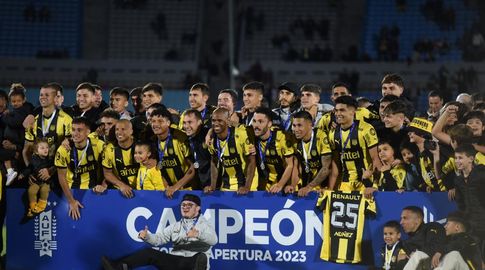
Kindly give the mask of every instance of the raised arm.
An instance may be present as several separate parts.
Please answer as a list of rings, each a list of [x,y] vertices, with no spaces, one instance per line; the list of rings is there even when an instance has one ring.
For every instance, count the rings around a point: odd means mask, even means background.
[[[444,133],[444,128],[448,119],[452,113],[457,113],[455,112],[459,109],[457,107],[453,105],[448,105],[442,115],[440,116],[434,125],[432,131],[432,135],[441,142],[445,144],[450,145],[451,143],[451,139],[449,135],[445,132]]]

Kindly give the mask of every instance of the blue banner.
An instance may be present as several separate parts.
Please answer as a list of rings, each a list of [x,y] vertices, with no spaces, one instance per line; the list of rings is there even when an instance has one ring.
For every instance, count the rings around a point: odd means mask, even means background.
[[[263,270],[276,269],[367,269],[366,265],[380,265],[380,249],[383,244],[382,233],[382,224],[393,219],[399,221],[402,208],[408,205],[415,205],[423,208],[426,221],[436,221],[444,219],[449,212],[455,209],[455,205],[448,201],[445,193],[407,193],[381,192],[376,194],[377,216],[373,219],[367,218],[365,227],[363,249],[364,262],[360,265],[343,265],[322,261],[319,256],[322,242],[322,213],[315,212],[316,193],[302,199],[295,196],[271,195],[265,192],[253,192],[246,196],[239,196],[232,192],[218,192],[208,195],[193,191],[202,197],[202,213],[214,225],[220,242],[212,249],[211,269],[219,270],[228,269],[259,269]],[[83,205],[80,221],[73,221],[68,216],[68,203],[62,198],[51,191],[47,210],[29,221],[22,220],[25,213],[25,190],[8,189],[7,196],[7,269],[100,269],[100,256],[106,255],[112,258],[120,258],[148,245],[137,239],[138,232],[147,225],[151,232],[159,231],[180,218],[179,202],[185,192],[177,192],[173,199],[167,199],[163,193],[155,191],[137,191],[134,199],[124,199],[119,192],[114,190],[102,195],[95,195],[92,191],[74,190],[74,195]],[[168,245],[159,248],[166,252],[172,246]]]

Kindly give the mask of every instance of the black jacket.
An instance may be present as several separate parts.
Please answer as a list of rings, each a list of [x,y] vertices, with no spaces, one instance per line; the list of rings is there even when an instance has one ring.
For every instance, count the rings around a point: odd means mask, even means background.
[[[145,115],[145,113],[137,115],[130,120],[132,124],[133,130],[133,134],[135,138],[136,139],[140,139],[145,137],[141,135],[143,134],[141,133],[145,133],[145,129],[150,129],[152,128],[148,125],[148,121]]]
[[[37,155],[38,154],[33,154],[32,156],[32,160],[28,168],[25,169],[22,173],[26,176],[32,175],[36,179],[32,182],[39,184],[43,183],[42,181],[38,179],[39,171],[42,169],[46,168],[48,169],[54,166],[54,162],[53,158],[42,158]]]
[[[405,142],[409,142],[408,129],[405,125],[397,132],[395,132],[391,129],[384,126],[381,126],[376,128],[377,135],[379,139],[379,141],[388,141],[393,148],[396,154],[396,158],[402,159],[401,155],[399,150],[402,143]]]
[[[442,247],[445,241],[445,232],[444,227],[440,224],[436,222],[431,222],[427,223],[422,223],[414,233],[409,233],[409,238],[403,242],[403,247],[407,255],[409,255],[413,252],[417,250],[421,251],[425,253],[431,257]]]
[[[22,149],[25,135],[25,130],[22,124],[24,120],[28,115],[32,113],[33,109],[33,104],[26,102],[19,108],[10,110],[8,114],[3,114],[0,120],[4,123],[5,127],[3,138],[4,139],[8,140],[17,145],[17,150]]]
[[[3,140],[4,136],[3,137],[4,133],[5,127],[6,126],[2,119],[4,115],[3,111],[1,114],[0,112],[0,144]]]
[[[99,107],[96,107],[96,111],[97,110],[99,114],[105,110],[105,109],[109,108],[109,105],[103,100],[102,100]]]
[[[97,126],[96,123],[99,118],[99,115],[100,113],[97,108],[93,107],[87,111],[83,114],[82,110],[79,108],[77,104],[72,106],[73,112],[73,118],[82,116],[86,118],[90,123],[90,131],[92,132],[96,131]]]
[[[470,234],[465,232],[463,233],[459,233],[446,236],[446,244],[438,248],[438,250],[443,256],[448,253],[452,251],[458,251],[468,265],[470,269],[481,269],[481,257],[480,246]]]
[[[482,237],[485,236],[485,230],[484,226],[485,222],[485,166],[481,165],[475,165],[470,174],[466,182],[463,175],[458,176],[455,178],[456,200],[459,210],[464,211],[472,227],[474,233]]]

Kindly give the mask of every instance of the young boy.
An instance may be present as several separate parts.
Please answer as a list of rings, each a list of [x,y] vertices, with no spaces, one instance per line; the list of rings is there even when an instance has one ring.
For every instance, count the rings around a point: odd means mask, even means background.
[[[157,161],[155,157],[155,151],[152,150],[152,146],[150,142],[137,142],[135,146],[134,158],[137,163],[140,163],[140,167],[137,175],[136,184],[136,190],[157,190],[164,191],[166,185],[162,179],[160,171],[157,166]]]
[[[440,247],[439,251],[435,253],[432,259],[432,266],[435,270],[448,269],[481,269],[481,258],[479,245],[469,232],[470,228],[465,216],[463,212],[457,211],[449,214],[447,218],[447,223],[445,224],[446,238],[446,244]]]
[[[408,142],[406,142],[400,145],[400,151],[403,163],[404,169],[406,170],[405,189],[407,191],[413,191],[418,190],[420,185],[422,185],[423,181],[421,176],[418,170],[419,165],[415,155],[418,151],[417,147],[415,145]]]
[[[460,175],[456,176],[454,180],[456,195],[455,199],[459,210],[466,213],[466,219],[470,224],[474,234],[482,243],[482,255],[485,254],[483,250],[485,238],[485,228],[483,225],[485,222],[485,202],[483,198],[485,193],[485,183],[482,178],[485,174],[485,166],[477,164],[475,161],[476,151],[472,145],[463,144],[455,149],[455,162]]]
[[[394,220],[391,220],[384,224],[383,232],[383,236],[385,244],[382,248],[381,253],[383,264],[382,269],[390,270],[391,269],[402,269],[406,261],[398,261],[398,255],[405,255],[405,251],[403,250],[401,240],[400,242],[401,234],[401,228],[399,222]]]
[[[389,141],[381,141],[378,146],[378,154],[382,164],[380,176],[378,182],[374,184],[379,190],[384,191],[394,191],[403,192],[405,188],[406,171],[402,164],[394,164],[396,159],[394,149]]]
[[[27,217],[31,217],[35,214],[38,214],[45,210],[49,193],[52,176],[55,172],[55,168],[53,159],[49,157],[49,145],[46,139],[39,139],[34,145],[34,153],[32,157],[32,161],[30,165],[32,171],[31,175],[34,177],[31,178],[30,185],[28,189],[29,207],[27,214]]]
[[[431,134],[433,123],[423,118],[415,117],[409,126],[409,134],[410,142],[416,145],[419,151],[419,157],[418,155],[419,164],[418,168],[424,181],[425,185],[421,188],[427,192],[438,191],[445,191],[446,189],[441,179],[437,177],[434,166],[434,156],[432,151],[437,151],[437,149],[431,149],[437,147],[437,143],[431,140],[432,138]]]
[[[473,132],[473,136],[479,141],[483,142],[483,135],[485,127],[484,122],[485,124],[485,114],[481,111],[470,111],[464,115],[464,121],[463,121],[467,126],[471,128]]]
[[[395,101],[391,102],[384,108],[382,115],[383,119],[384,127],[376,130],[380,141],[384,140],[389,142],[393,149],[399,149],[401,143],[409,141],[408,130],[405,124],[406,118],[406,113],[408,108],[405,102],[400,100]],[[399,155],[396,157],[400,159]]]

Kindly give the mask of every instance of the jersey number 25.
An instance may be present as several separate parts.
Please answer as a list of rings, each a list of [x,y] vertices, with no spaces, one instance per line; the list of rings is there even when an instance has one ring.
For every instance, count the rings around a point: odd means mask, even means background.
[[[331,225],[338,228],[344,228],[344,227],[348,229],[355,230],[357,226],[358,215],[359,205],[352,203],[345,204],[339,201],[332,202],[332,208],[336,210],[333,210],[331,216]],[[351,221],[344,221],[349,219]],[[344,218],[347,217],[347,219]]]

